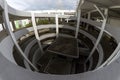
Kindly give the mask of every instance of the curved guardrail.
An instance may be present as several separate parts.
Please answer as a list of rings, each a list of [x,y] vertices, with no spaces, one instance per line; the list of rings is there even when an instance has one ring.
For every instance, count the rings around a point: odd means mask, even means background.
[[[33,29],[31,26],[30,28],[19,30],[19,31],[15,32],[16,39],[18,39],[29,32],[29,31],[32,31]],[[38,27],[38,29],[43,29],[43,28],[51,28],[51,26],[52,26],[52,28],[55,28],[55,26],[54,25],[50,25],[50,26],[43,25],[42,27],[41,26]],[[3,55],[5,55],[11,61],[15,63],[14,60],[13,56],[10,54],[10,56],[8,56],[7,54],[6,55],[4,54]],[[73,30],[75,30],[75,28],[72,27],[72,28],[68,26],[67,27],[62,27],[63,25],[61,25],[61,28],[66,28],[67,29],[68,28],[69,29],[69,28]],[[90,37],[91,35],[88,34],[88,35],[84,35],[90,38],[92,40],[95,41],[95,38],[94,37]],[[86,34],[84,31],[80,30],[80,31],[83,35],[84,33]],[[11,48],[11,52],[12,52],[12,48]],[[8,38],[6,40],[9,40],[10,41]],[[10,59],[10,58],[13,58],[13,59]],[[7,43],[6,45],[9,44]],[[3,42],[5,44],[5,42]],[[100,47],[99,47],[100,50]],[[102,49],[102,47],[101,48]],[[46,27],[45,26],[46,26]],[[1,42],[2,43],[2,42]],[[94,43],[94,42],[93,42]],[[10,52],[10,51],[9,51]],[[10,57],[11,56],[11,57]]]

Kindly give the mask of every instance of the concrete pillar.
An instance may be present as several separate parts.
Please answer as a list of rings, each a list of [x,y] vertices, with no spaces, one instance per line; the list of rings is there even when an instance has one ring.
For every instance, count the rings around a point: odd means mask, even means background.
[[[61,17],[60,19],[61,23],[63,20]]]
[[[69,22],[68,18],[66,19],[67,23]]]
[[[83,26],[80,26],[85,28],[86,27],[86,23],[84,22],[83,21]],[[82,17],[86,19],[86,15],[85,15]]]
[[[59,24],[58,17],[57,13],[55,18],[56,24],[56,37],[58,37],[59,33]]]
[[[90,20],[91,14],[91,12],[88,12],[87,19]],[[85,29],[88,30],[89,24],[87,24]]]
[[[48,14],[51,14],[49,11]]]

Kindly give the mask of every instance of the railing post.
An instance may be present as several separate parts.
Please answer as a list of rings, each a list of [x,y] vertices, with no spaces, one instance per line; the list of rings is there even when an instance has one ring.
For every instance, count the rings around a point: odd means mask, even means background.
[[[58,19],[58,15],[57,13],[55,17],[56,27],[56,37],[58,37],[59,33],[59,23]]]
[[[91,12],[88,12],[87,19],[90,20],[91,16]],[[88,30],[89,24],[87,24],[85,29]]]
[[[91,57],[95,51],[101,39],[104,32],[105,27],[106,25],[108,13],[108,9],[105,9],[105,14],[103,13],[102,12],[95,4],[94,6],[98,11],[101,15],[103,19],[103,24],[102,22],[101,30],[98,37],[96,42],[90,53],[90,54],[86,60],[85,63],[87,63],[87,62]],[[97,65],[98,66],[101,64]]]
[[[80,24],[81,12],[81,6],[83,5],[84,1],[85,0],[80,0],[80,5],[78,5],[77,16],[77,25],[75,34],[75,38],[79,37],[78,36],[79,28]]]
[[[69,21],[67,17],[66,21],[68,24]]]
[[[41,42],[40,43],[40,38],[37,30],[37,26],[35,21],[35,17],[34,12],[31,12],[32,23],[34,30],[35,36],[37,40],[40,50],[42,54],[44,53]]]
[[[18,50],[23,57],[33,68],[34,69],[36,70],[34,71],[38,71],[37,67],[34,66],[25,55],[24,53],[18,44],[15,37],[13,32],[12,31],[10,26],[9,19],[8,10],[7,3],[8,2],[4,1],[4,9],[3,13],[2,13],[5,24],[6,29],[8,30],[9,34],[13,41]]]

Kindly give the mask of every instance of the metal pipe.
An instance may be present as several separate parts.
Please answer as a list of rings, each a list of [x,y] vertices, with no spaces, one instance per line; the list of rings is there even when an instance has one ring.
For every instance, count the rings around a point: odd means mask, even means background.
[[[91,12],[88,12],[87,19],[90,20],[91,16]],[[88,30],[89,24],[87,24],[85,29]]]
[[[44,53],[41,42],[40,43],[40,38],[37,30],[37,26],[36,25],[34,12],[31,12],[32,25],[33,25],[35,36],[37,40],[40,50],[42,54]]]
[[[3,14],[3,18],[5,23],[6,28],[8,31],[10,36],[18,50],[23,57],[33,68],[34,69],[36,70],[34,71],[38,71],[37,67],[35,67],[25,55],[24,53],[18,44],[15,37],[13,32],[12,31],[10,27],[9,19],[8,10],[7,3],[8,2],[4,1],[4,10],[2,14]]]
[[[80,3],[79,8],[78,6],[77,17],[77,25],[76,29],[75,38],[79,37],[78,36],[79,28],[81,15],[81,7],[84,2],[84,0],[81,0]]]
[[[78,10],[77,21],[77,26],[75,36],[76,39],[78,36],[79,29],[80,23],[81,11],[82,10]]]
[[[98,12],[99,12],[103,19],[107,18],[105,16],[107,15],[104,15],[100,8],[98,6],[94,4],[94,6]]]
[[[95,9],[96,8],[103,18],[103,22],[102,25],[101,30],[98,37],[96,42],[93,48],[90,53],[90,54],[86,60],[85,63],[87,63],[87,61],[88,61],[95,51],[101,39],[104,32],[104,30],[106,25],[108,13],[108,9],[105,9],[105,16],[101,11],[97,6],[98,5],[94,5]]]

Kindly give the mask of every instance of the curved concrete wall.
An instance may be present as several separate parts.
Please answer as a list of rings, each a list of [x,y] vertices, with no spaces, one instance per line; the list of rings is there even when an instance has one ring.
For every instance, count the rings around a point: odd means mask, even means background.
[[[1,41],[0,46],[0,50],[2,54],[3,52],[3,54],[7,59],[16,64],[14,60],[12,52],[13,52],[13,47],[14,45],[12,40],[10,36],[7,36],[6,38]],[[17,41],[20,37],[21,37],[27,34],[28,32],[33,31],[33,29],[31,26],[30,28],[22,29],[14,33],[16,38]],[[78,31],[83,34],[89,38],[89,39],[93,41],[93,45],[96,40],[94,37],[82,30]],[[99,45],[98,48],[99,53],[101,53],[99,59],[100,63],[101,62],[103,61],[101,60],[103,57],[103,51],[101,45]],[[39,28],[37,29],[51,28],[55,28],[55,25],[42,25],[37,27]],[[75,30],[75,28],[73,27],[60,25],[59,27],[62,28],[73,30]],[[55,34],[51,35],[54,36],[55,36]],[[6,50],[6,49],[10,49],[11,50]],[[3,44],[4,46],[5,47],[2,46]],[[48,34],[47,36],[49,37]],[[41,38],[42,40],[42,35]]]
[[[57,75],[45,74],[34,72],[27,70],[24,69],[12,63],[8,60],[1,54],[0,55],[0,64],[3,64],[1,65],[0,66],[0,76],[1,74],[0,79],[3,80],[41,80],[39,79],[44,80],[120,80],[120,76],[119,78],[120,72],[120,68],[119,70],[120,65],[119,61],[116,61],[108,66],[104,68],[100,69],[96,71],[91,71],[80,74],[66,75]]]

